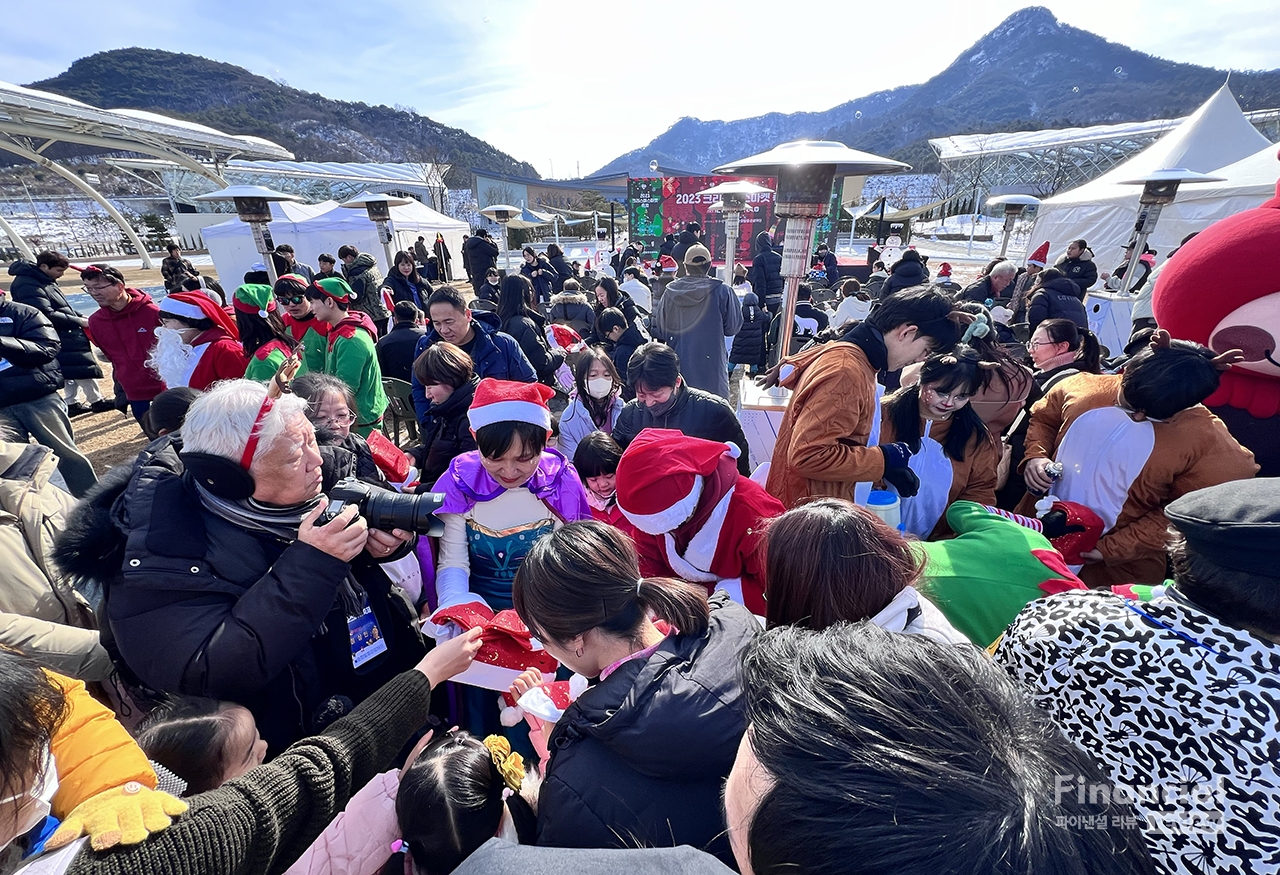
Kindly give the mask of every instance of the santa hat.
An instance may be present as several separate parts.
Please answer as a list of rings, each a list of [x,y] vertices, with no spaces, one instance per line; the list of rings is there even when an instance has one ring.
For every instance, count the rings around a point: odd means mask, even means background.
[[[952,266],[946,262],[942,262],[939,267],[938,273],[937,275],[939,279],[950,278],[952,271]]]
[[[552,323],[547,326],[546,333],[549,344],[570,354],[580,352],[587,347],[581,336],[570,326],[557,323]]]
[[[239,334],[235,323],[225,310],[208,296],[198,292],[181,292],[168,295],[159,302],[160,314],[180,317],[191,320],[208,319],[238,340]]]
[[[741,452],[735,445],[691,437],[675,430],[647,428],[638,434],[623,453],[617,469],[617,503],[624,516],[643,533],[657,535],[672,531],[693,515],[702,492],[704,477],[714,472],[726,454],[736,459]]]
[[[678,269],[678,264],[672,256],[668,255],[662,255],[659,260],[659,264],[662,272],[676,272]]]
[[[331,299],[344,303],[349,302],[353,292],[346,280],[340,277],[328,277],[313,282],[310,287],[318,289]]]
[[[1057,511],[1065,514],[1065,523],[1068,530],[1065,534],[1050,538],[1051,543],[1061,553],[1069,565],[1081,565],[1084,561],[1081,554],[1093,550],[1104,532],[1105,524],[1101,517],[1087,506],[1075,502],[1063,501],[1054,501],[1049,513]]]
[[[1027,264],[1046,268],[1049,256],[1049,241],[1045,241],[1033,252],[1027,258]]]
[[[477,601],[440,609],[432,615],[430,622],[440,626],[451,620],[463,629],[482,628],[481,645],[471,665],[463,672],[453,677],[452,681],[506,693],[519,675],[530,668],[536,668],[545,675],[553,675],[559,668],[559,662],[533,640],[530,632],[513,609],[507,609],[495,614],[488,606]]]
[[[571,703],[577,699],[588,687],[587,678],[575,673],[570,680],[547,683],[530,689],[517,700],[507,690],[501,697],[500,723],[506,727],[516,726],[528,713],[546,722],[557,722]]]
[[[263,318],[277,309],[271,286],[258,284],[243,284],[235,290],[232,303],[235,311],[248,314],[255,314]]]
[[[522,422],[541,426],[550,431],[552,421],[548,403],[555,393],[551,387],[538,383],[527,383],[484,378],[478,385],[468,412],[468,418],[472,432],[477,431],[485,426],[501,422]]]

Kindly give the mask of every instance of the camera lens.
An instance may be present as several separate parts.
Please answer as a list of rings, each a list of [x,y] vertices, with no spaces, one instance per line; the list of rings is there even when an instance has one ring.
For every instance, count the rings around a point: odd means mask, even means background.
[[[387,531],[398,528],[407,531],[434,536],[443,535],[443,524],[433,515],[444,503],[444,495],[439,493],[407,494],[375,489],[369,492],[362,510],[369,527]]]

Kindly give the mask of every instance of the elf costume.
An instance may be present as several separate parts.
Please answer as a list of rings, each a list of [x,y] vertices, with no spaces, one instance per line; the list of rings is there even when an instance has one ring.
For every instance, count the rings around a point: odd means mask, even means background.
[[[198,292],[182,292],[166,296],[159,302],[160,316],[171,315],[193,320],[208,319],[215,324],[194,338],[191,344],[193,352],[187,364],[187,372],[177,381],[166,381],[169,388],[187,386],[198,391],[204,391],[217,381],[243,378],[247,361],[239,342],[238,328],[224,309],[206,295]]]
[[[925,559],[924,580],[919,587],[954,627],[982,648],[994,642],[1029,602],[1043,596],[1086,587],[1068,567],[1062,554],[1042,532],[1043,524],[1034,518],[1021,517],[968,501],[956,501],[946,511],[946,522],[957,537],[935,542],[912,542],[912,548]],[[1077,521],[1067,515],[1072,525]]]
[[[382,376],[376,353],[376,331],[367,315],[358,311],[348,311],[340,321],[331,327],[328,337],[324,372],[340,379],[350,387],[355,395],[357,406],[357,422],[352,430],[365,437],[380,423],[388,402],[382,386]],[[351,289],[345,280],[335,277],[320,280],[313,284],[334,300],[347,304],[351,298]]]
[[[1218,390],[1203,403],[1224,422],[1234,437],[1255,454],[1262,477],[1280,477],[1280,323],[1280,185],[1276,196],[1256,209],[1246,210],[1212,225],[1181,248],[1160,274],[1153,294],[1154,315],[1158,324],[1175,338],[1197,341],[1218,353],[1240,348],[1246,359],[1223,375]]]
[[[690,437],[672,429],[644,429],[635,437],[621,457],[617,472],[617,504],[630,524],[639,555],[641,574],[647,577],[674,577],[705,586],[709,593],[721,589],[758,616],[765,616],[765,568],[760,549],[765,521],[783,514],[785,507],[756,482],[742,476],[737,469],[738,448],[734,445]]]
[[[249,362],[243,378],[265,383],[271,380],[292,352],[291,348],[281,340],[272,339],[252,352],[245,350]],[[244,284],[235,290],[232,303],[234,311],[266,320],[268,314],[277,310],[271,287],[263,284]],[[307,372],[304,361],[297,375]]]

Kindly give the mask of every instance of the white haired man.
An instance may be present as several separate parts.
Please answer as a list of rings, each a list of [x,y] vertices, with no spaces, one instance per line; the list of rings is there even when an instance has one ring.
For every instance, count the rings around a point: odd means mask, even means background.
[[[1010,304],[1013,294],[1012,284],[1017,274],[1018,268],[1012,261],[1001,261],[994,265],[988,274],[963,290],[957,300],[975,302],[989,306],[996,304]]]
[[[409,604],[395,594],[380,564],[408,554],[412,533],[369,529],[350,504],[328,525],[318,524],[339,458],[318,447],[303,399],[290,395],[272,401],[261,383],[236,380],[219,383],[192,403],[179,436],[168,435],[142,452],[128,477],[104,488],[74,536],[84,541],[73,573],[106,575],[109,585],[108,614],[116,645],[130,674],[146,689],[232,700],[249,708],[272,754],[320,728],[418,661],[426,650]],[[118,500],[121,515],[102,514]]]

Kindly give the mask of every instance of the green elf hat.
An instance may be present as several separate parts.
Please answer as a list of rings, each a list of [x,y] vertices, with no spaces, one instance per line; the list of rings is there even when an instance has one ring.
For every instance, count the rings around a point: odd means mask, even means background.
[[[313,282],[312,286],[319,289],[328,297],[336,301],[347,303],[353,295],[353,290],[345,279],[338,277],[329,277]]]
[[[275,311],[277,307],[272,292],[272,287],[264,284],[243,284],[236,289],[233,296],[233,309],[237,312],[257,315],[265,319],[269,312]]]

